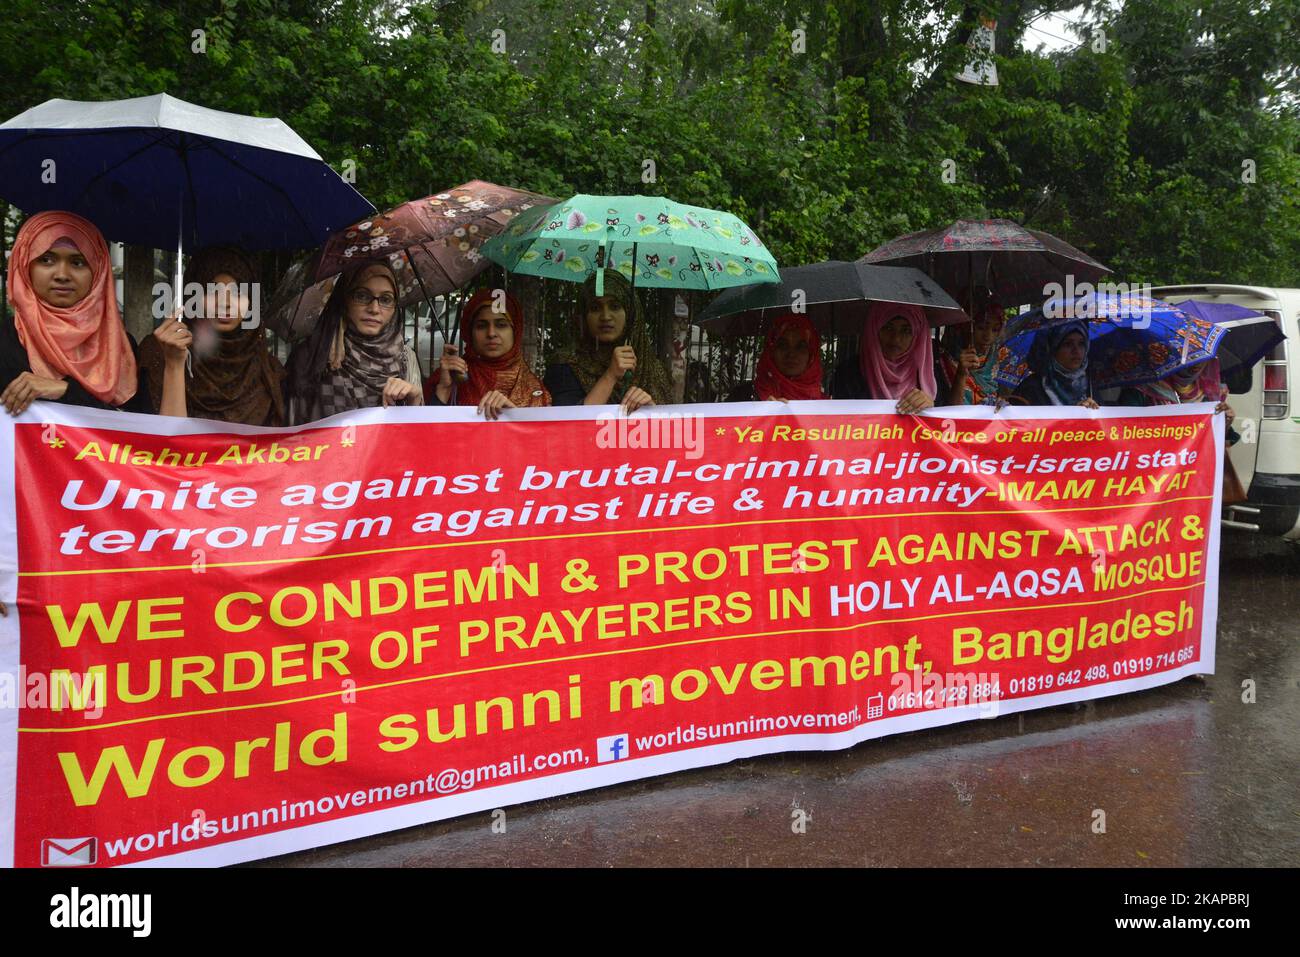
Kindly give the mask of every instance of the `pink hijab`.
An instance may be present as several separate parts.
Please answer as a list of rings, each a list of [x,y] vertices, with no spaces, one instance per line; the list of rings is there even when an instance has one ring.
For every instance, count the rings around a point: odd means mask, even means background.
[[[919,388],[933,399],[937,395],[929,324],[921,306],[884,302],[873,302],[870,307],[861,339],[859,360],[862,373],[873,399],[900,399],[914,388]],[[887,359],[880,348],[879,333],[884,325],[896,316],[908,320],[913,333],[912,345],[906,353],[897,359]]]
[[[20,229],[10,256],[8,278],[18,337],[26,352],[33,374],[49,378],[72,377],[96,398],[116,408],[133,397],[139,384],[136,362],[117,306],[109,250],[99,230],[84,218],[65,211],[46,211],[31,216]],[[56,307],[41,299],[30,283],[29,265],[67,237],[88,263],[93,276],[88,296],[71,307]]]

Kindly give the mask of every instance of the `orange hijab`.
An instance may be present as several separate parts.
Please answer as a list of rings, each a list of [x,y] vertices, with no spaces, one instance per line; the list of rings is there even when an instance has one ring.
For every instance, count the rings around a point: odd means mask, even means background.
[[[99,230],[91,222],[66,211],[47,211],[32,216],[20,228],[9,260],[8,283],[15,309],[15,326],[19,340],[25,348],[32,371],[39,376],[57,379],[71,376],[100,401],[112,406],[121,406],[133,397],[138,387],[137,365],[118,309],[108,247]],[[93,271],[89,295],[72,307],[55,307],[40,298],[31,285],[29,267],[61,238],[70,238]]]

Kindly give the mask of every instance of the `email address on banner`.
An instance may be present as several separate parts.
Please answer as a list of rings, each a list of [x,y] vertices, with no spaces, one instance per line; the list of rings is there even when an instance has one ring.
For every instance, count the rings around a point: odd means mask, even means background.
[[[300,825],[309,819],[347,810],[425,795],[446,795],[472,789],[480,784],[499,781],[527,773],[589,764],[589,757],[580,747],[530,757],[522,752],[506,760],[466,769],[448,768],[421,778],[392,785],[385,785],[298,801],[283,800],[277,805],[212,819],[197,809],[189,820],[173,822],[170,827],[102,841],[107,857],[113,859],[166,849],[177,849],[194,842],[296,822]]]

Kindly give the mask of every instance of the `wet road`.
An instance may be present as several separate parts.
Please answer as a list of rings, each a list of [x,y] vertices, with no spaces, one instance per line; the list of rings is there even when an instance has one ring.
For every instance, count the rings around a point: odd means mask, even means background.
[[[1146,866],[1295,866],[1300,855],[1300,550],[1273,539],[1225,530],[1222,553],[1217,674],[1079,706],[1034,711],[865,742],[846,751],[774,755],[505,808],[505,833],[494,833],[489,812],[258,862],[251,866],[926,866],[963,865]],[[1243,703],[1243,680],[1255,681],[1256,703]],[[796,809],[806,813],[804,834],[792,830]]]

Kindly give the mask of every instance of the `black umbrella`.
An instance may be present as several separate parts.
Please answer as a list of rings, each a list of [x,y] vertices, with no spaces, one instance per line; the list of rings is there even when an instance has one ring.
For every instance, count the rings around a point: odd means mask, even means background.
[[[922,306],[932,326],[968,321],[969,317],[941,287],[918,269],[867,265],[836,260],[781,270],[780,284],[754,284],[725,290],[700,314],[696,324],[713,333],[728,335],[747,335],[762,332],[770,320],[782,314],[803,310],[819,331],[847,335],[859,334],[871,302],[881,301]]]

